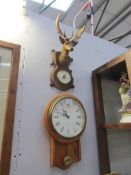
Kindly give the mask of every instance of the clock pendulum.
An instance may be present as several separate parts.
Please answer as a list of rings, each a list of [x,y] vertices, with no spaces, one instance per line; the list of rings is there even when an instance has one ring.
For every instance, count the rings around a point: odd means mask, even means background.
[[[73,163],[81,160],[80,141],[80,137],[84,131],[86,126],[86,114],[84,108],[82,104],[77,97],[74,96],[70,94],[64,93],[61,94],[53,98],[48,104],[45,110],[44,116],[45,120],[46,127],[51,137],[51,165],[54,166],[58,167],[62,169],[66,169],[70,167]]]

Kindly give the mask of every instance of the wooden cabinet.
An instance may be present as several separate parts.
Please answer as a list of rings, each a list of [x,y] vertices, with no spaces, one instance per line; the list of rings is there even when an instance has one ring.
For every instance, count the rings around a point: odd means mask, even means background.
[[[131,51],[126,51],[123,55],[119,56],[107,63],[98,68],[92,72],[93,89],[94,97],[95,115],[96,121],[96,125],[98,144],[99,159],[100,169],[100,175],[105,175],[115,171],[120,173],[123,175],[131,175],[131,166],[130,168],[131,162],[131,123],[120,123],[120,114],[119,110],[122,104],[119,92],[120,82],[121,73],[126,72],[131,86]]]

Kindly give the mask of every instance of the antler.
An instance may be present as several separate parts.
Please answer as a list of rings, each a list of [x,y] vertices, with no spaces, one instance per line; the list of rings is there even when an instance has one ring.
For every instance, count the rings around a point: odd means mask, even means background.
[[[60,28],[59,23],[61,15],[58,15],[56,19],[56,25],[57,33],[65,39],[66,37],[65,33],[62,32]]]
[[[82,33],[85,31],[86,25],[85,25],[79,29],[76,34],[76,35],[72,41],[72,42],[77,43],[78,43],[78,41],[81,37]]]
[[[58,15],[56,19],[56,25],[57,33],[65,39],[66,39],[70,40],[73,36],[73,32],[72,30],[72,35],[68,38],[65,33],[65,30],[64,33],[61,31],[59,23],[60,23],[60,19],[61,15]]]

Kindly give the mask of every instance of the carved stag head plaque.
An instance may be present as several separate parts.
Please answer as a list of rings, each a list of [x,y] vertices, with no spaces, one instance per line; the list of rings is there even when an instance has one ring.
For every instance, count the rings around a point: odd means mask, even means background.
[[[56,19],[56,29],[59,36],[59,39],[62,45],[62,48],[60,52],[58,52],[53,49],[52,52],[52,64],[50,64],[54,66],[53,72],[52,70],[50,78],[51,82],[50,86],[54,86],[59,89],[64,91],[74,87],[73,82],[72,72],[69,68],[70,63],[74,60],[69,56],[69,52],[73,51],[73,49],[78,43],[79,39],[80,39],[82,34],[85,30],[86,26],[85,25],[78,30],[74,38],[73,37],[73,31],[72,34],[69,38],[65,33],[66,32],[63,33],[60,27],[59,22],[60,24],[60,19],[61,15],[58,15]]]

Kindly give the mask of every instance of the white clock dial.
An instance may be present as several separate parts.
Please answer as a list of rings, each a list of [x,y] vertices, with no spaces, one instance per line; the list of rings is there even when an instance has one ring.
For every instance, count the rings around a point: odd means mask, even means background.
[[[71,75],[69,74],[70,73],[64,70],[60,70],[57,74],[57,78],[60,79],[58,80],[64,84],[68,84],[71,80]]]
[[[69,138],[75,137],[80,134],[83,130],[85,126],[86,120],[86,115],[82,105],[77,101],[74,99],[72,99],[68,97],[60,100],[56,103],[52,111],[52,122],[53,126],[57,133],[64,137]]]

